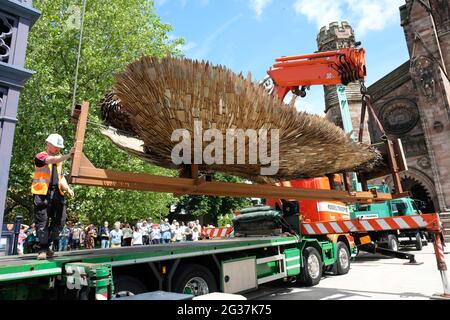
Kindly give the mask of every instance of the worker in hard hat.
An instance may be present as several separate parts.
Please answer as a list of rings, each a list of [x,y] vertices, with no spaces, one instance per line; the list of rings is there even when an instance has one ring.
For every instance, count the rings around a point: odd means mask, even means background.
[[[54,253],[50,248],[52,241],[59,239],[59,235],[65,224],[67,216],[64,196],[67,192],[72,199],[74,196],[74,192],[70,187],[63,173],[63,162],[71,158],[74,152],[73,148],[69,154],[64,155],[60,155],[60,151],[64,146],[64,138],[58,134],[52,134],[46,139],[47,147],[46,151],[40,153],[35,156],[34,163],[34,175],[32,183],[32,190],[34,206],[34,221],[36,225],[38,246],[38,260],[44,260],[48,257],[53,257]]]

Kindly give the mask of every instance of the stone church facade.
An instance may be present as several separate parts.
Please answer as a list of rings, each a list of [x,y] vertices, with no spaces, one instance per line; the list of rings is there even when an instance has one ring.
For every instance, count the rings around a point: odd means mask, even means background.
[[[450,69],[450,0],[406,0],[404,5],[400,8],[401,23],[405,33],[410,59],[387,75],[369,87],[369,93],[372,97],[375,111],[389,137],[402,139],[409,170],[402,174],[402,183],[405,190],[410,191],[415,199],[422,200],[426,204],[424,212],[450,213],[450,83],[449,79]],[[341,24],[333,23],[327,28],[322,28],[317,38],[319,50],[337,49],[343,46],[355,46],[354,34],[351,27],[345,22]],[[361,105],[361,96],[359,92],[359,84],[352,84],[348,90],[349,102],[354,128],[359,128]],[[339,107],[334,88],[328,86],[325,90],[326,108],[326,117],[337,124],[341,124]],[[382,134],[370,118],[368,134],[365,138],[373,143],[380,142]],[[393,187],[392,179],[388,177],[385,181]]]

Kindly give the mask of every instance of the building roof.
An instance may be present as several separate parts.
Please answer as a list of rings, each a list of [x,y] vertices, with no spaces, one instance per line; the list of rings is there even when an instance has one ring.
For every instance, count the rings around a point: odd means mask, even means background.
[[[410,59],[400,66],[379,80],[369,87],[369,94],[372,96],[373,100],[377,100],[382,97],[386,95],[399,87],[407,81],[411,80],[410,71]]]

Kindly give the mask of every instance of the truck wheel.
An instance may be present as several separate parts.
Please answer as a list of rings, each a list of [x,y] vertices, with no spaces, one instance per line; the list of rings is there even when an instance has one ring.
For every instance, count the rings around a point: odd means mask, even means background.
[[[398,251],[399,249],[399,243],[397,237],[394,235],[388,235],[388,249],[394,251]]]
[[[121,295],[135,295],[144,293],[148,292],[148,289],[145,284],[136,278],[130,276],[124,275],[118,275],[116,279],[114,279],[114,285],[116,294]]]
[[[321,257],[319,253],[314,247],[309,247],[304,249],[303,256],[304,265],[300,278],[300,282],[307,287],[311,287],[319,284],[322,276],[322,269],[323,265]]]
[[[417,232],[415,237],[416,241],[415,246],[417,251],[422,251],[423,247],[422,238],[422,234],[419,232]]]
[[[183,271],[174,279],[174,292],[194,295],[195,296],[200,296],[212,293],[217,292],[217,287],[215,279],[212,273],[206,268],[199,265],[191,264],[189,265],[182,266]]]
[[[350,254],[349,250],[347,246],[344,242],[339,241],[337,244],[337,248],[336,253],[337,251],[336,260],[336,274],[339,275],[344,275],[348,273],[350,269]]]

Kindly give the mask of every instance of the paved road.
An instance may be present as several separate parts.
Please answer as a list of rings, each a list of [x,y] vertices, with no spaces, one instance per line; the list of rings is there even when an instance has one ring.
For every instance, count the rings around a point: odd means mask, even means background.
[[[353,262],[349,274],[342,276],[326,275],[318,286],[311,288],[303,288],[299,285],[279,284],[261,287],[259,291],[247,295],[248,299],[283,300],[402,300],[406,299],[421,300],[428,300],[434,294],[443,292],[440,274],[437,269],[433,247],[431,243],[420,252],[410,251],[416,255],[416,261],[425,263],[421,265],[405,265],[406,260],[391,259],[376,255],[362,253]],[[447,266],[450,266],[450,255],[446,254]],[[450,244],[447,244],[446,252],[450,251]]]

